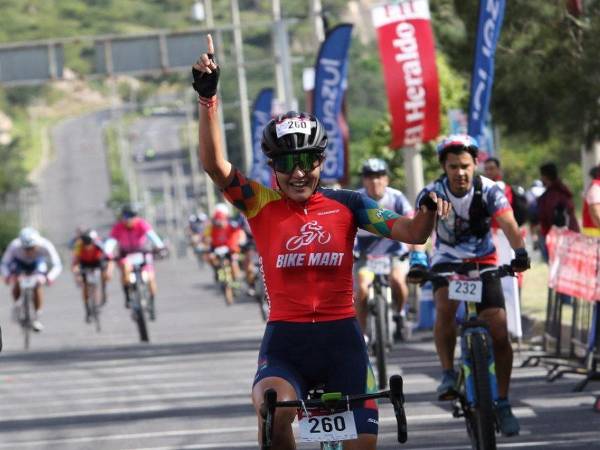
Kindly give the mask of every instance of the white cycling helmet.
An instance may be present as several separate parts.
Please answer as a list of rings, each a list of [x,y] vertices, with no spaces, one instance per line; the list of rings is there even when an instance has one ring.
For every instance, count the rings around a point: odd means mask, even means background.
[[[229,206],[225,203],[218,203],[215,205],[214,214],[219,213],[224,214],[227,216],[231,215],[230,214]]]
[[[41,236],[37,230],[31,227],[25,227],[20,231],[19,235],[19,239],[21,244],[23,248],[31,248],[39,244]]]

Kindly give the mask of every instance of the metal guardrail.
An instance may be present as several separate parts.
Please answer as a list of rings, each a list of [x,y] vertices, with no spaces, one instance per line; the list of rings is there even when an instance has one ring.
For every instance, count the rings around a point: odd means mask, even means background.
[[[574,391],[580,391],[584,389],[589,381],[600,381],[600,301],[592,302],[568,296],[549,288],[542,349],[536,354],[532,355],[523,362],[522,366],[535,366],[541,363],[548,368],[547,381],[553,381],[565,374],[574,374],[581,375],[585,378],[575,386]],[[570,316],[570,322],[565,324],[563,318]]]

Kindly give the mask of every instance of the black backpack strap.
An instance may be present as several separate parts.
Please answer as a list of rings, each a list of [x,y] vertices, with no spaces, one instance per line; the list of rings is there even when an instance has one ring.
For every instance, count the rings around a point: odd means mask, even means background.
[[[479,238],[484,237],[490,229],[490,215],[483,199],[483,183],[480,175],[475,175],[473,179],[474,194],[469,210],[469,225],[472,233]]]

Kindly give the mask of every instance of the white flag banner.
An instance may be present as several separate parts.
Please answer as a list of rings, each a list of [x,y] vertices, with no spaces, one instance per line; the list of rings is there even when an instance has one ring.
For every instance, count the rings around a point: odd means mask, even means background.
[[[509,333],[514,337],[519,338],[523,337],[521,317],[518,281],[516,277],[507,276],[501,279],[502,287],[504,293],[508,327]],[[492,232],[498,256],[498,265],[509,264],[514,257],[514,252],[502,230],[498,229]]]

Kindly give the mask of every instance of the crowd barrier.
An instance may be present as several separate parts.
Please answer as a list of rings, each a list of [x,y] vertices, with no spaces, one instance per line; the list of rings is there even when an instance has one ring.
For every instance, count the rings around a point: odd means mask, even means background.
[[[589,381],[600,379],[600,238],[590,237],[561,228],[554,227],[546,238],[549,256],[549,275],[546,319],[543,338],[542,351],[526,359],[522,366],[543,364],[548,367],[547,380],[553,381],[565,374],[570,373],[578,374],[584,377],[575,387],[576,392],[583,390]]]

